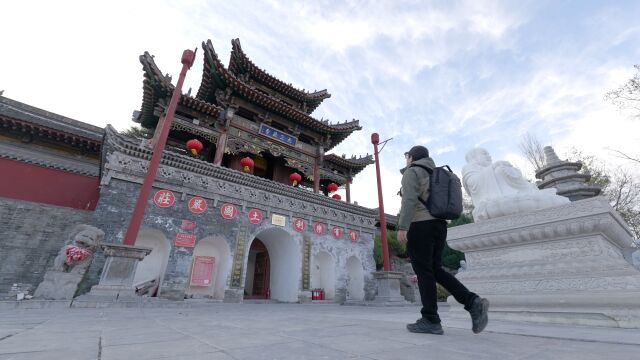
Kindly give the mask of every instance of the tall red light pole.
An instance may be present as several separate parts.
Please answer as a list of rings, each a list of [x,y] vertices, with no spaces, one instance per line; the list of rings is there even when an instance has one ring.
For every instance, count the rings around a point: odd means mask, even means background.
[[[184,50],[181,58],[182,68],[168,108],[164,120],[159,123],[161,129],[155,144],[153,154],[146,174],[124,239],[123,244],[132,246],[135,244],[144,213],[147,202],[162,156],[170,128],[178,102],[181,96],[181,91],[186,74],[193,64],[195,60],[196,51],[189,50]]]
[[[386,220],[385,215],[383,201],[382,189],[380,171],[378,146],[379,142],[379,134],[374,132],[371,136],[371,141],[374,146],[374,154],[375,160],[377,181],[378,193],[379,207],[379,211],[381,234],[381,242],[383,254],[383,270],[387,272],[391,270],[390,266],[387,235]],[[389,139],[383,142],[383,146]]]

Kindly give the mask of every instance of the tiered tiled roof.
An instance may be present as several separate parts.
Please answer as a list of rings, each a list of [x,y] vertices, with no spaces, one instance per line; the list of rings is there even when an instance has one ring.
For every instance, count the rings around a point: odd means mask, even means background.
[[[364,169],[367,166],[374,163],[373,156],[369,155],[362,157],[357,158],[353,156],[349,158],[338,156],[334,154],[329,154],[324,156],[324,160],[325,164],[329,165],[334,164],[351,170],[351,176],[354,176]]]
[[[236,75],[245,74],[249,74],[252,79],[264,85],[301,103],[306,103],[306,113],[310,114],[321,104],[323,100],[332,97],[326,89],[312,92],[297,89],[290,84],[285,83],[271,75],[254,64],[247,56],[242,49],[239,38],[232,40],[232,50],[229,63],[229,71]]]
[[[240,96],[258,105],[270,110],[296,122],[311,128],[316,131],[330,135],[330,142],[327,150],[334,147],[350,135],[354,131],[362,129],[358,120],[354,120],[338,124],[331,124],[327,121],[321,121],[314,118],[290,105],[282,102],[278,99],[263,93],[248,85],[234,74],[225,68],[214,49],[210,39],[206,43],[203,41],[204,58],[203,75],[200,88],[196,96],[197,99],[209,102],[215,102],[215,91],[218,89],[231,89]]]
[[[143,92],[143,102],[141,108],[141,116],[140,120],[143,126],[148,127],[153,127],[159,118],[154,115],[154,109],[159,99],[171,97],[174,87],[171,83],[171,78],[162,74],[151,55],[146,52],[140,56],[140,61],[143,66],[144,71]],[[224,109],[211,103],[183,94],[180,99],[179,103],[185,106],[216,118]]]
[[[202,44],[204,52],[204,61],[203,72],[200,87],[195,97],[183,94],[180,100],[180,104],[216,118],[226,105],[218,102],[216,91],[221,90],[228,94],[232,93],[255,104],[320,133],[327,135],[328,140],[325,150],[333,148],[345,139],[354,131],[362,129],[357,119],[336,124],[332,124],[325,120],[317,120],[301,110],[274,97],[259,91],[242,80],[235,74],[224,67],[214,49],[212,43],[208,40]],[[143,100],[139,121],[148,129],[156,125],[158,118],[154,112],[160,101],[167,102],[174,88],[170,77],[162,74],[150,53],[146,52],[139,57],[144,69]],[[329,96],[321,92],[308,93],[296,90],[308,100],[325,98]],[[263,72],[267,76],[273,78],[270,83],[275,84],[276,79]],[[291,93],[295,90],[286,90]]]

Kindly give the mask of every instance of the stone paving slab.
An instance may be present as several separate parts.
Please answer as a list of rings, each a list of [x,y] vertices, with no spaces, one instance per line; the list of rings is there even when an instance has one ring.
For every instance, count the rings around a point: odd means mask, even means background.
[[[373,307],[318,304],[234,304],[214,303],[203,306],[181,308],[176,305],[166,308],[68,308],[0,309],[0,360],[37,359],[97,359],[101,360],[130,359],[376,359],[516,359],[521,360],[554,359],[636,359],[640,353],[640,330],[550,325],[492,321],[483,334],[475,335],[469,330],[470,321],[459,320],[442,313],[445,336],[408,333],[405,328],[405,323],[414,321],[419,316],[418,307]]]

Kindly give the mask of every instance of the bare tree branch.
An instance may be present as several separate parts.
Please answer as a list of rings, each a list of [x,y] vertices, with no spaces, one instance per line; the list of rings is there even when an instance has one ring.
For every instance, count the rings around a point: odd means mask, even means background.
[[[640,65],[634,65],[637,71],[631,79],[617,89],[609,91],[605,96],[605,100],[609,101],[621,109],[630,109],[635,110],[638,112],[633,116],[640,117]]]
[[[519,146],[521,153],[534,168],[536,172],[541,169],[545,166],[545,158],[544,151],[543,147],[537,137],[527,132],[522,138]]]
[[[619,150],[608,148],[610,150],[618,154],[618,156],[617,157],[636,162],[640,164],[640,157],[638,158],[636,158],[632,157],[625,153]]]

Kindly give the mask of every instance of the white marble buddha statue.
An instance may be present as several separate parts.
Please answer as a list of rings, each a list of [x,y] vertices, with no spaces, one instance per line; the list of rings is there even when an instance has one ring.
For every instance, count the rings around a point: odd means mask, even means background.
[[[474,148],[467,153],[465,158],[467,162],[462,171],[464,188],[471,197],[474,205],[473,216],[475,221],[483,220],[502,216],[533,211],[569,203],[569,199],[556,195],[556,189],[552,188],[541,190],[531,183],[524,179],[521,172],[506,161],[493,161],[488,151],[482,148]]]

